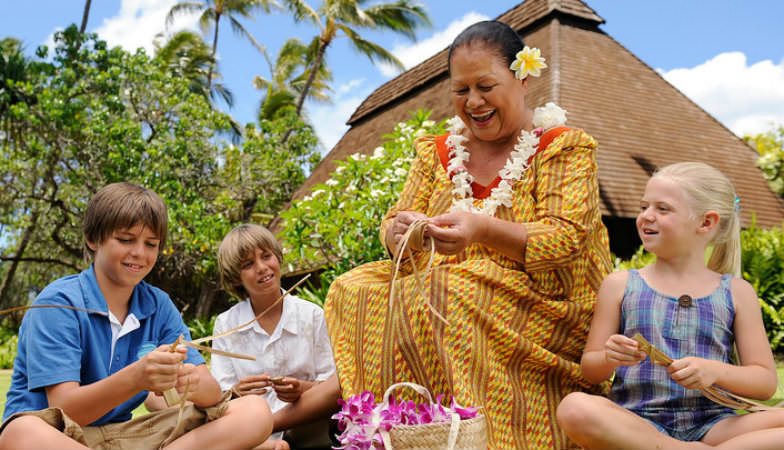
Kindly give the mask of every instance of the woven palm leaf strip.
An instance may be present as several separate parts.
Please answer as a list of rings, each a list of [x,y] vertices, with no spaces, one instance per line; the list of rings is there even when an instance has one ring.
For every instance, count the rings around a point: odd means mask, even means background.
[[[395,285],[401,262],[404,254],[412,254],[413,249],[420,249],[424,248],[424,232],[428,224],[427,220],[419,219],[411,223],[399,242],[396,247],[393,257],[395,267],[393,275],[390,281],[389,291],[390,293],[390,307],[394,303]],[[434,244],[432,239],[430,239],[430,256],[422,275],[421,276],[415,260],[411,257],[411,263],[413,270],[413,274],[416,281],[419,292],[432,313],[445,324],[449,326],[449,321],[439,313],[428,299],[424,282],[431,269],[434,257],[435,249]]]
[[[781,403],[774,406],[769,406],[732,393],[716,385],[713,385],[707,388],[700,389],[703,395],[709,399],[719,404],[735,409],[740,409],[752,412],[781,409]],[[660,350],[648,342],[641,334],[637,333],[631,338],[639,343],[639,349],[648,355],[648,356],[655,365],[668,366],[673,360]]]

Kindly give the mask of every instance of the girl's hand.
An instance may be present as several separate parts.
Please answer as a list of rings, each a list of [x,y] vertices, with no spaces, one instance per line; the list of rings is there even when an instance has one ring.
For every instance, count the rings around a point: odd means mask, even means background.
[[[397,214],[388,229],[386,235],[387,246],[390,252],[394,252],[398,244],[412,223],[417,220],[425,220],[429,218],[426,215],[422,213],[414,211],[402,211]]]
[[[718,378],[717,361],[710,360],[696,357],[687,357],[682,359],[674,360],[666,369],[674,381],[688,389],[703,389],[709,387],[715,383]]]
[[[232,391],[239,396],[252,395],[260,395],[265,393],[268,391],[268,387],[273,385],[267,372],[259,375],[253,375],[244,377],[232,387]]]
[[[169,351],[170,345],[162,345],[145,355],[137,361],[138,366],[138,382],[139,390],[145,390],[153,392],[162,392],[176,386],[179,378],[180,364],[187,356],[187,348],[183,347],[179,348],[174,352]]]
[[[282,377],[280,378],[273,379],[274,382],[273,387],[279,399],[286,402],[295,402],[307,388],[304,383],[297,379],[292,377]]]
[[[430,219],[430,224],[427,229],[425,235],[433,239],[434,246],[436,251],[442,254],[451,255],[459,253],[477,241],[483,229],[483,220],[484,216],[468,212],[460,212],[443,214]]]
[[[639,344],[634,340],[621,334],[614,334],[609,337],[604,346],[606,361],[615,367],[622,366],[632,366],[638,364],[646,358],[646,354],[639,350]]]

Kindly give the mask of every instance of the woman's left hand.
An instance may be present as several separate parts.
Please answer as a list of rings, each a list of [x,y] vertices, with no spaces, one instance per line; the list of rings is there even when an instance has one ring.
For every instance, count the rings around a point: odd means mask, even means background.
[[[468,212],[453,212],[433,217],[429,220],[430,224],[426,231],[425,236],[432,239],[436,251],[442,254],[451,255],[459,253],[469,246],[478,241],[478,238],[483,229],[485,216]]]
[[[666,369],[674,381],[688,389],[701,389],[709,387],[715,383],[718,377],[716,362],[707,359],[695,357],[687,357],[682,359],[674,360]]]

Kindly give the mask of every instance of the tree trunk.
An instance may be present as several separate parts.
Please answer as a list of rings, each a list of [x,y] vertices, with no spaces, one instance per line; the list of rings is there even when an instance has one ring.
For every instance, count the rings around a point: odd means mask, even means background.
[[[25,229],[16,252],[7,272],[5,274],[0,285],[0,305],[10,304],[8,302],[7,295],[19,264],[19,258],[21,258],[29,242],[34,230],[37,225],[38,211],[36,210],[32,213],[30,225]]]
[[[218,293],[217,284],[213,278],[214,277],[209,277],[204,280],[200,290],[199,296],[195,311],[194,313],[196,318],[210,317],[209,316]]]
[[[220,13],[216,12],[215,17],[215,26],[213,44],[211,55],[207,84],[207,95],[211,97],[211,87],[213,75],[217,47],[219,26]]]
[[[80,28],[80,33],[85,33],[86,27],[88,20],[89,13],[91,5],[91,0],[86,0],[85,3],[83,14],[83,16]]]
[[[300,95],[297,103],[296,112],[297,116],[300,117],[304,104],[305,99],[313,83],[322,63],[324,54],[329,43],[320,38],[319,43],[319,47],[311,69],[311,71]],[[289,129],[281,140],[281,145],[285,144],[293,131],[293,129]]]

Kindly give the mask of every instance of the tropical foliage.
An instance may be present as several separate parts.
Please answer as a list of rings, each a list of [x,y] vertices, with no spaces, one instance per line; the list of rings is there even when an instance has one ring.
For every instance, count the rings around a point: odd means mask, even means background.
[[[377,60],[393,64],[402,69],[402,64],[391,52],[361,36],[360,30],[386,30],[401,34],[414,40],[416,29],[430,24],[427,14],[422,6],[409,0],[397,0],[386,3],[377,3],[372,6],[363,8],[365,0],[324,0],[316,10],[303,0],[287,0],[288,7],[298,21],[308,21],[319,27],[318,44],[308,77],[297,101],[296,112],[300,114],[305,100],[319,72],[320,66],[323,62],[327,49],[338,36],[345,36],[354,49],[368,57],[372,61]]]
[[[200,13],[199,24],[203,32],[207,32],[211,27],[213,31],[213,37],[207,79],[207,91],[210,91],[218,42],[221,18],[226,18],[234,32],[248,40],[256,48],[261,52],[263,48],[238,20],[237,16],[252,19],[254,12],[261,10],[269,12],[271,7],[280,7],[276,0],[204,0],[202,1],[186,1],[175,4],[168,13],[166,20],[167,25],[171,25],[177,15],[192,13]]]
[[[757,165],[761,168],[772,190],[781,196],[784,196],[784,125],[773,126],[768,132],[755,135],[748,135],[744,137],[744,140],[757,150],[760,156],[757,161]]]
[[[430,113],[421,110],[413,113],[410,120],[397,124],[392,132],[383,136],[384,142],[367,155],[357,152],[345,160],[336,162],[336,168],[324,183],[316,185],[309,196],[293,202],[290,208],[283,212],[284,227],[279,237],[285,243],[284,254],[289,270],[324,266],[326,270],[320,274],[320,288],[311,286],[304,295],[317,303],[322,303],[328,286],[338,275],[360,264],[386,258],[386,251],[378,236],[378,227],[383,217],[396,201],[403,187],[414,152],[414,141],[419,135],[444,133],[445,122],[437,123],[429,119]]]
[[[259,108],[259,119],[272,119],[283,113],[296,110],[296,100],[303,91],[319,44],[316,38],[310,45],[306,45],[296,38],[291,38],[286,41],[281,48],[274,63],[265,50],[264,55],[267,61],[271,75],[269,79],[261,76],[254,77],[253,84],[256,88],[265,91],[262,97]],[[332,75],[326,64],[320,64],[318,72],[307,95],[309,99],[322,102],[329,102],[332,89],[328,84],[332,79]]]
[[[157,191],[168,204],[170,219],[170,240],[148,280],[165,289],[187,314],[206,315],[219,297],[214,257],[218,241],[235,224],[254,220],[261,221],[276,214],[318,160],[315,135],[293,113],[246,128],[244,141],[238,146],[221,140],[216,133],[229,127],[229,117],[213,109],[202,94],[194,94],[188,80],[172,73],[160,59],[151,59],[141,51],[131,55],[119,48],[109,49],[92,35],[81,35],[73,25],[55,36],[56,47],[50,60],[47,49],[39,50],[39,60],[27,63],[25,75],[0,78],[0,113],[4,131],[0,145],[0,229],[4,238],[0,242],[0,307],[25,303],[54,278],[85,268],[81,247],[80,219],[88,199],[101,187],[115,181],[131,181]],[[297,130],[284,150],[279,145],[283,134],[293,128]]]

